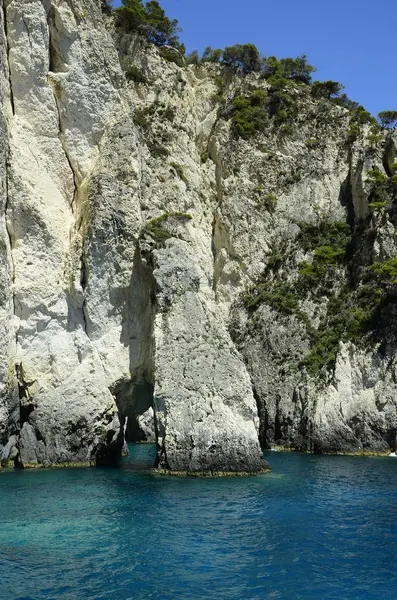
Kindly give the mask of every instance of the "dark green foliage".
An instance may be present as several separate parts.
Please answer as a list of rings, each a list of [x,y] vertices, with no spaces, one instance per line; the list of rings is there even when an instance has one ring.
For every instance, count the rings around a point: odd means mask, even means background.
[[[101,0],[101,9],[103,13],[109,15],[109,17],[112,13],[112,0]]]
[[[351,233],[348,225],[343,222],[331,222],[324,220],[315,225],[304,223],[299,223],[300,233],[298,234],[297,241],[304,251],[307,252],[313,251],[322,246],[329,246],[341,249],[341,248],[345,249],[349,241]]]
[[[296,116],[297,106],[295,97],[283,89],[275,89],[272,87],[270,91],[268,105],[268,111],[270,116],[274,118],[276,124],[285,124],[289,121],[292,122]]]
[[[213,49],[209,46],[207,46],[204,50],[201,60],[201,62],[206,63],[206,62],[213,63],[218,63],[221,61],[223,53],[222,49]]]
[[[137,111],[136,109],[133,115],[133,120],[135,124],[143,129],[145,129],[149,128],[149,123],[146,117],[147,113],[147,111],[138,109]]]
[[[354,114],[354,119],[357,123],[362,124],[370,123],[374,125],[377,125],[376,119],[367,111],[361,106],[359,106],[355,109]]]
[[[370,207],[379,208],[383,205],[391,207],[395,203],[397,202],[397,177],[395,174],[389,177],[377,170],[373,169],[368,171],[368,174],[372,183],[372,187],[368,198]]]
[[[266,58],[266,57],[262,58],[262,66],[261,70],[262,70],[263,77],[267,79],[271,77],[284,77],[281,66],[280,62],[275,56],[271,56]]]
[[[147,83],[147,79],[143,72],[137,67],[133,65],[128,65],[125,69],[125,75],[127,80],[131,81],[131,80],[136,82],[137,83]]]
[[[305,261],[300,264],[297,280],[287,283],[279,273],[279,270],[286,261],[291,259],[285,249],[281,252],[273,252],[261,279],[256,286],[252,287],[242,298],[244,305],[251,311],[255,311],[263,302],[279,313],[293,315],[305,325],[306,333],[311,349],[308,355],[301,361],[300,366],[306,368],[313,376],[317,376],[325,368],[330,368],[334,363],[340,340],[355,339],[364,334],[371,311],[365,309],[365,302],[359,301],[359,294],[354,295],[347,286],[337,295],[334,290],[335,277],[337,270],[343,268],[350,239],[350,228],[344,223],[323,221],[316,225],[300,224],[301,231],[296,240],[305,252],[313,252],[312,263]],[[312,326],[308,317],[301,307],[301,303],[309,294],[314,298],[328,297],[326,314],[321,318],[318,330]],[[270,272],[272,276],[269,281]]]
[[[342,94],[336,97],[332,98],[331,98],[334,103],[347,109],[350,111],[357,109],[360,105],[356,102],[348,98],[347,94]]]
[[[285,282],[278,283],[274,285],[262,283],[252,287],[247,293],[243,295],[242,300],[247,309],[254,310],[262,304],[266,304],[275,310],[284,314],[295,314],[299,309],[299,299],[291,285]]]
[[[167,106],[158,104],[157,107],[157,114],[162,118],[172,123],[175,119],[176,111],[175,107]]]
[[[149,127],[149,122],[148,117],[152,117],[155,115],[163,121],[166,120],[170,122],[173,122],[176,112],[175,108],[165,104],[158,101],[155,101],[149,106],[144,109],[139,110],[135,111],[134,120],[137,124],[145,128]]]
[[[226,90],[226,86],[221,76],[216,76],[215,79],[215,83],[217,87],[217,93],[213,95],[212,99],[223,104],[225,104],[226,100],[225,96]]]
[[[383,182],[387,179],[386,175],[377,170],[369,170],[368,172],[368,176],[374,181],[378,183]]]
[[[296,241],[306,253],[313,252],[312,264],[304,260],[299,266],[299,276],[296,282],[290,285],[290,293],[292,289],[298,299],[306,296],[307,291],[313,291],[317,288],[321,287],[320,292],[328,294],[327,286],[320,286],[326,276],[332,275],[336,267],[343,265],[345,259],[347,247],[350,241],[350,228],[343,222],[335,222],[323,221],[316,225],[311,225],[302,223],[299,225],[301,230],[297,237]],[[264,286],[264,290],[270,287],[266,277],[270,271],[275,272],[282,265],[283,255],[285,260],[286,253],[282,254],[275,252],[269,259],[268,265],[264,273],[264,280],[258,284]],[[256,293],[250,305],[252,309],[264,301],[264,292],[260,294]],[[247,298],[244,303],[248,306],[249,302]],[[273,285],[278,285],[276,281]]]
[[[364,289],[355,292],[348,287],[344,287],[339,294],[330,296],[326,314],[322,317],[318,328],[308,327],[308,334],[311,344],[311,349],[308,355],[301,361],[300,366],[305,367],[310,374],[315,377],[334,367],[340,341],[353,341],[357,342],[369,331],[371,316],[378,305],[379,299],[373,294]]]
[[[316,138],[310,138],[305,140],[305,145],[309,148],[318,148],[321,144],[321,140]]]
[[[200,155],[200,160],[202,164],[204,164],[208,161],[209,157],[209,153],[207,149],[203,151],[202,151]]]
[[[380,284],[390,284],[397,285],[397,258],[393,258],[393,259],[381,262],[374,263],[370,268],[377,278]]]
[[[142,26],[147,24],[147,13],[142,1],[143,0],[123,0],[123,6],[116,9],[115,13],[116,17],[116,26],[128,32],[133,32],[138,30]]]
[[[345,256],[345,247],[333,246],[320,246],[315,249],[313,261],[321,265],[335,264],[342,261]]]
[[[349,143],[353,143],[358,137],[360,133],[360,129],[358,125],[358,124],[351,120],[347,134],[347,142]]]
[[[379,143],[383,141],[384,139],[383,135],[375,132],[371,132],[368,136],[368,140],[371,147],[376,147]]]
[[[164,146],[163,145],[152,142],[149,141],[147,144],[151,153],[152,156],[156,158],[163,158],[169,156],[170,153],[168,149]]]
[[[278,198],[272,193],[268,193],[264,195],[262,202],[264,207],[272,214],[275,210],[278,202]]]
[[[188,183],[184,171],[184,166],[180,164],[173,162],[171,162],[170,165],[176,172],[180,179],[187,185]]]
[[[302,55],[294,59],[289,58],[280,60],[283,71],[284,76],[288,79],[298,82],[306,84],[310,84],[312,79],[311,74],[317,70],[307,62],[307,55]]]
[[[154,101],[150,106],[145,109],[145,113],[149,116],[155,115],[163,120],[165,119],[170,122],[173,122],[175,117],[176,112],[175,108],[165,104],[158,101]]]
[[[280,134],[285,135],[289,135],[292,131],[291,125],[295,120],[298,108],[296,98],[286,90],[271,87],[268,94],[262,89],[256,89],[248,95],[239,95],[234,98],[231,105],[232,127],[235,135],[246,139],[258,132],[263,132],[271,123],[268,118],[273,118],[273,124],[279,127]]]
[[[179,220],[184,221],[190,220],[193,218],[190,214],[178,212],[167,212],[162,215],[149,221],[144,227],[141,235],[148,235],[155,241],[160,245],[164,245],[165,241],[175,236],[164,228],[169,218],[175,218]]]
[[[123,6],[115,9],[116,19],[116,26],[121,29],[128,32],[137,32],[143,35],[150,41],[158,46],[169,45],[179,50],[184,54],[185,48],[179,41],[178,32],[180,32],[177,20],[169,20],[164,11],[160,5],[156,0],[150,0],[144,4],[142,0],[122,0]]]
[[[196,51],[198,50],[195,50],[189,54],[186,58],[186,62],[189,66],[189,64],[198,65],[200,62],[200,57],[198,52]]]
[[[305,326],[306,337],[311,349],[298,365],[314,377],[323,376],[334,367],[340,341],[364,344],[371,340],[383,341],[390,330],[389,305],[396,303],[397,285],[397,257],[370,265],[362,263],[359,277],[348,269],[347,256],[357,247],[357,240],[353,243],[350,228],[344,223],[333,223],[323,221],[316,225],[301,224],[296,241],[304,251],[311,254],[311,260],[301,262],[295,279],[286,279],[286,274],[296,262],[293,249],[282,248],[272,253],[267,266],[257,284],[251,287],[241,299],[250,312],[255,311],[263,302],[279,314],[292,315]],[[306,299],[321,306],[318,327],[314,327],[304,309]],[[393,177],[385,181],[374,169],[374,185],[386,186]],[[362,235],[362,230],[356,230],[353,235]]]
[[[273,213],[277,206],[278,202],[278,198],[274,194],[270,193],[263,193],[263,186],[259,185],[255,191],[257,195],[257,202],[256,204],[257,208],[265,208],[268,212]]]
[[[307,55],[301,55],[294,59],[292,58],[283,58],[279,60],[273,56],[262,59],[262,69],[263,75],[266,79],[273,78],[275,81],[279,79],[285,79],[297,82],[298,83],[311,84],[311,74],[317,70],[307,62]]]
[[[342,222],[330,223],[323,221],[317,226],[304,224],[300,224],[301,231],[297,238],[297,242],[301,245],[305,252],[314,252],[312,263],[304,261],[299,265],[299,278],[296,287],[302,291],[309,291],[319,287],[319,294],[328,295],[329,286],[328,275],[332,276],[335,266],[343,264],[345,258],[347,245],[350,239],[350,230],[346,224]]]
[[[255,45],[251,44],[242,44],[244,45],[237,44],[237,45],[225,48],[223,52],[223,64],[240,71],[243,73],[258,72],[261,70],[261,61],[259,53]]]
[[[348,142],[352,143],[355,141],[360,133],[360,126],[363,124],[372,124],[373,128],[380,128],[375,118],[360,105],[354,109],[351,114],[349,129],[348,134]]]
[[[397,124],[397,111],[383,111],[378,114],[378,118],[380,123],[383,128],[389,129],[393,129]]]
[[[266,127],[268,123],[268,116],[265,108],[266,100],[266,91],[258,89],[253,92],[248,96],[237,96],[232,102],[232,128],[235,135],[246,139],[259,131],[263,131]]]
[[[382,201],[377,201],[375,202],[370,202],[368,205],[369,207],[374,209],[378,209],[386,207],[386,202]]]
[[[343,85],[337,82],[330,80],[322,82],[318,81],[313,82],[311,89],[311,93],[314,97],[319,98],[325,98],[329,99],[334,98],[339,96],[344,87]]]

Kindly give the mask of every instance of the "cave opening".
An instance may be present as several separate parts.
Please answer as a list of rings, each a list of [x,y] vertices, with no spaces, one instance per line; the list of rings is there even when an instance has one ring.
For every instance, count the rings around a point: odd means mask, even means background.
[[[146,381],[135,385],[131,397],[131,402],[130,409],[124,413],[126,419],[125,432],[125,440],[127,444],[130,443],[155,442],[155,433],[153,403],[153,397],[154,387],[152,383]]]
[[[154,400],[154,388],[153,379],[150,372],[142,371],[131,380],[119,385],[118,389],[114,391],[119,413],[120,421],[123,425],[123,441],[125,450],[128,443],[152,442],[156,442],[154,412],[153,408]]]

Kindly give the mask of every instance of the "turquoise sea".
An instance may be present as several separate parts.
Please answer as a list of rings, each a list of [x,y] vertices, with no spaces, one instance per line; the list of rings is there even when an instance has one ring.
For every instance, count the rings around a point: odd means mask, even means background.
[[[118,469],[76,469],[0,473],[0,599],[103,600],[151,599],[272,600],[392,600],[397,597],[396,543],[397,539],[397,458],[362,458],[266,453],[274,472],[260,477],[228,479],[185,479],[154,475],[136,470],[153,463],[154,446],[130,446],[131,453]]]

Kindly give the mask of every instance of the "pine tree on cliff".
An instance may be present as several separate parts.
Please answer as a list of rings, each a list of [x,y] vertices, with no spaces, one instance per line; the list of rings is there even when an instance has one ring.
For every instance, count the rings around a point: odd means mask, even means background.
[[[169,45],[177,49],[183,54],[185,53],[185,46],[179,42],[179,38],[178,34],[181,30],[176,19],[171,20],[166,16],[165,12],[157,0],[150,0],[144,4],[142,0],[122,0],[123,6],[115,10],[117,27],[127,32],[136,32],[144,36],[150,41],[158,46]]]

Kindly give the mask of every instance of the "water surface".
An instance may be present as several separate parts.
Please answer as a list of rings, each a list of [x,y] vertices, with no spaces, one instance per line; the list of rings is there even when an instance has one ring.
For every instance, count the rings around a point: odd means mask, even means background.
[[[266,456],[273,468],[272,474],[258,477],[229,479],[185,479],[151,475],[132,469],[153,462],[153,446],[131,446],[131,454],[119,469],[74,469],[0,473],[0,600],[42,599],[83,600],[171,599],[256,600],[375,600],[397,598],[397,571],[394,554],[397,537],[397,459],[342,457],[270,453]]]

